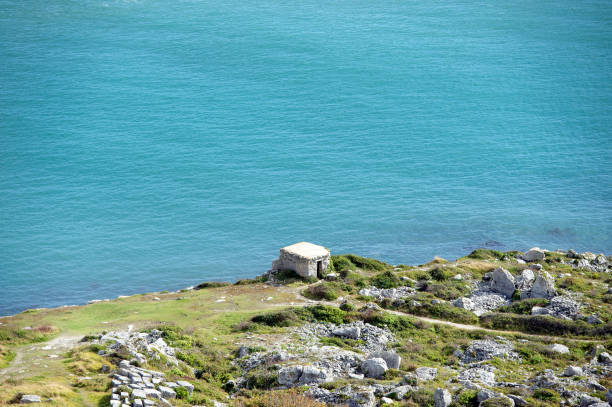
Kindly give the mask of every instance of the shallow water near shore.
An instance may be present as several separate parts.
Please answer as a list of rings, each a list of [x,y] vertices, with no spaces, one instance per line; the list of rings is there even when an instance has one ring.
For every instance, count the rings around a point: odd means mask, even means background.
[[[532,246],[612,253],[612,69],[612,7],[605,1],[434,2],[308,1],[297,4],[274,1],[28,1],[0,0],[0,276],[0,316],[35,307],[82,303],[87,300],[148,291],[177,289],[206,280],[232,280],[264,273],[282,246],[304,240],[322,244],[337,252],[353,252],[395,263],[422,264],[437,254],[449,258],[465,255],[477,247],[526,250]]]

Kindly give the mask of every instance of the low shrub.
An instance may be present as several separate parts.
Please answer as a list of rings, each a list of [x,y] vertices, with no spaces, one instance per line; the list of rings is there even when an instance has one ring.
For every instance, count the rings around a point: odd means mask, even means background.
[[[511,313],[525,315],[531,315],[531,309],[535,306],[545,307],[551,303],[547,299],[539,298],[534,298],[532,299],[526,299],[515,301],[511,304],[499,307],[497,311],[501,313]],[[520,297],[520,291],[519,294]]]
[[[514,402],[508,398],[506,397],[495,397],[488,399],[480,403],[479,407],[514,407]]]
[[[378,271],[382,271],[390,266],[385,263],[378,260],[364,257],[353,254],[346,254],[341,257],[343,257],[350,261],[354,265],[358,268],[365,270]]]
[[[401,285],[401,279],[391,271],[386,271],[378,274],[370,280],[371,284],[379,288],[387,289],[391,288],[395,288]]]
[[[533,398],[540,400],[547,401],[559,401],[560,397],[558,393],[551,389],[541,388],[536,390],[533,394]]]
[[[320,322],[327,322],[337,324],[341,324],[345,322],[346,313],[340,309],[335,307],[322,305],[312,306],[301,309],[302,313],[302,318],[309,320],[311,322],[317,321]]]
[[[196,342],[195,338],[189,335],[184,333],[183,329],[177,326],[165,324],[157,327],[158,330],[162,331],[162,337],[169,345],[173,347],[186,348],[191,348]]]
[[[255,316],[251,318],[252,322],[269,326],[276,327],[285,327],[294,325],[301,319],[292,308],[291,310],[286,310]]]
[[[323,300],[332,301],[338,298],[339,294],[334,287],[334,286],[329,283],[320,283],[309,287],[301,293],[306,297],[315,300]]]
[[[447,302],[442,302],[437,304],[433,304],[429,302],[424,302],[420,305],[414,305],[411,303],[407,303],[400,307],[401,310],[408,313],[421,316],[430,317],[447,320],[460,323],[470,324],[474,324],[478,323],[478,317],[470,311],[456,307]]]
[[[612,324],[593,326],[583,321],[578,321],[564,320],[548,316],[535,316],[521,315],[506,313],[489,313],[481,316],[479,322],[481,326],[488,328],[504,330],[515,330],[527,333],[544,334],[559,336],[581,336],[600,337],[612,335]]]
[[[277,374],[271,372],[258,370],[249,373],[246,377],[246,387],[249,389],[255,389],[268,390],[278,384],[277,378]]]
[[[227,282],[221,282],[212,281],[208,282],[203,282],[194,287],[195,291],[196,290],[211,288],[215,288],[227,286],[231,285],[231,283]]]
[[[354,264],[346,257],[343,255],[331,255],[330,269],[339,273],[345,272],[352,269],[356,268]]]
[[[442,267],[437,267],[431,270],[430,269],[430,274],[433,279],[439,281],[445,281],[451,278],[452,277],[451,272],[447,270]]]
[[[235,282],[234,285],[246,285],[262,283],[266,282],[268,280],[267,277],[263,276],[259,276],[253,279],[240,279]]]
[[[340,306],[339,308],[344,311],[347,312],[351,312],[355,310],[355,306],[352,304],[348,302],[343,302]]]
[[[458,397],[457,402],[458,405],[468,407],[478,407],[477,390],[466,390],[462,392],[461,392]]]
[[[189,393],[187,389],[185,387],[179,386],[180,387],[175,387],[174,390],[176,393],[176,397],[179,399],[188,400],[189,398]]]
[[[433,396],[433,392],[425,389],[422,389],[410,392],[409,392],[403,397],[406,401],[406,405],[410,407],[434,407]]]
[[[495,250],[480,248],[470,253],[467,257],[472,259],[487,260],[487,259],[494,260],[501,260],[506,254],[502,252]]]
[[[303,395],[302,396],[297,389],[286,391],[276,391],[253,397],[248,399],[242,398],[236,401],[236,407],[325,407],[325,404],[321,403]]]

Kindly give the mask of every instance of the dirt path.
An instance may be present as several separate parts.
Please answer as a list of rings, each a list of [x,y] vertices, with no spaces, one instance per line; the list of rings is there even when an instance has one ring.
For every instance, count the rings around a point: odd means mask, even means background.
[[[384,309],[384,311],[395,315],[406,316],[417,319],[421,321],[429,323],[449,326],[458,329],[470,331],[482,331],[498,335],[519,335],[526,338],[536,339],[542,341],[568,341],[585,343],[598,342],[603,342],[603,340],[597,339],[582,339],[544,335],[532,334],[525,333],[518,331],[510,331],[485,328],[477,325],[471,325],[458,323],[450,321],[442,320],[426,317],[416,315],[399,311]],[[272,305],[279,306],[306,306],[318,304],[328,305],[336,307],[340,305],[340,301],[316,301],[305,298],[301,295],[301,291],[307,287],[302,286],[300,287],[292,287],[290,292],[295,294],[296,298],[296,303],[277,303]],[[357,301],[353,304],[359,307],[365,304]]]
[[[78,336],[65,334],[61,334],[56,337],[46,342],[25,345],[14,349],[16,355],[7,368],[0,369],[0,378],[12,376],[24,377],[39,369],[46,369],[52,364],[63,358],[63,354],[74,347],[83,336]]]

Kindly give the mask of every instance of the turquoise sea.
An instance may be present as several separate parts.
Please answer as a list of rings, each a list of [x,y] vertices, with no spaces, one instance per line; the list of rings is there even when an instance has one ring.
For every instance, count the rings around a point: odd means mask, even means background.
[[[183,288],[205,280],[232,280],[264,273],[282,246],[304,240],[322,244],[337,252],[353,252],[394,263],[419,264],[439,255],[452,259],[479,247],[525,250],[533,246],[612,253],[612,3],[608,0],[471,1],[351,0],[290,2],[281,0],[0,0],[0,316],[29,308],[70,304],[140,292]]]

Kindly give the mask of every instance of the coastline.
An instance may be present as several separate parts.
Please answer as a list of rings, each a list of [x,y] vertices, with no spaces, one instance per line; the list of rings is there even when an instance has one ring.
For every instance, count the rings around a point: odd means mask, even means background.
[[[104,300],[92,300],[89,304],[32,310],[0,318],[0,383],[6,390],[0,402],[27,396],[37,396],[43,405],[82,406],[86,397],[102,406],[114,406],[113,400],[166,402],[174,406],[257,406],[278,398],[309,399],[318,407],[349,400],[352,406],[370,407],[396,399],[427,403],[438,398],[454,400],[475,397],[480,390],[490,391],[490,398],[520,400],[540,406],[558,406],[560,401],[579,401],[584,394],[605,400],[605,394],[591,386],[607,387],[606,375],[612,372],[612,358],[606,360],[612,347],[612,258],[590,253],[547,251],[534,248],[526,252],[479,249],[452,262],[439,257],[419,266],[393,265],[356,255],[335,255],[323,278],[305,279],[286,271],[272,271],[252,279],[233,283],[209,282],[171,292],[154,292]],[[540,401],[542,370],[553,371],[558,384],[550,395],[551,403]],[[585,383],[563,375],[571,367],[580,366]],[[147,374],[162,380],[153,384]],[[131,383],[128,374],[141,379]]]

